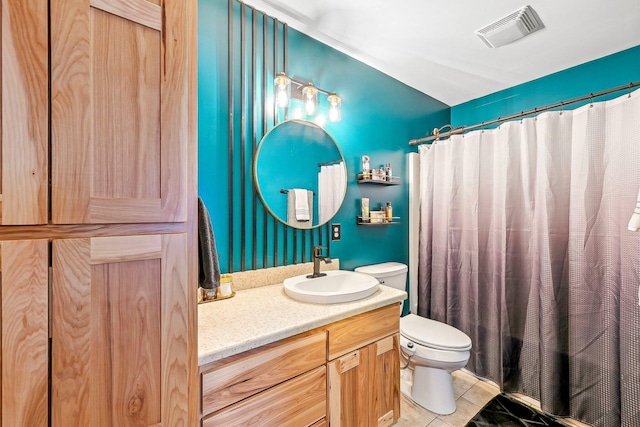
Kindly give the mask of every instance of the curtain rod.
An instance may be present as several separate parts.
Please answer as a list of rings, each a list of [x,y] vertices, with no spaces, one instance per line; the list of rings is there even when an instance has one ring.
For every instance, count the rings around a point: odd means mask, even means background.
[[[462,134],[468,131],[494,124],[503,122],[530,115],[539,113],[556,108],[582,101],[591,99],[624,90],[630,90],[636,87],[640,86],[640,82],[631,82],[629,84],[602,91],[556,103],[515,114],[504,117],[499,117],[493,120],[470,126],[462,126],[454,128],[450,125],[446,125],[440,128],[435,128],[432,132],[431,136],[410,140],[408,145],[416,145],[425,142],[436,140],[440,138],[447,138],[453,135]],[[446,127],[452,128],[451,130],[443,133],[439,132]]]

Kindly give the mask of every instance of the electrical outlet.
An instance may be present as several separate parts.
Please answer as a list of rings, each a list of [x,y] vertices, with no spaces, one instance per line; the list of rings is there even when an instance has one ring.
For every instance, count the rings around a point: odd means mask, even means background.
[[[331,240],[334,241],[339,241],[341,238],[341,224],[331,224]]]

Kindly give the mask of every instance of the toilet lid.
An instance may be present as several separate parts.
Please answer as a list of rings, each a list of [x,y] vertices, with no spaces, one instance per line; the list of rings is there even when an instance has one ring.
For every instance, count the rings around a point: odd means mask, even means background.
[[[465,333],[447,324],[422,317],[412,314],[410,314],[400,319],[400,330],[402,335],[414,342],[429,347],[442,350],[466,350],[470,349],[472,345],[471,340]]]

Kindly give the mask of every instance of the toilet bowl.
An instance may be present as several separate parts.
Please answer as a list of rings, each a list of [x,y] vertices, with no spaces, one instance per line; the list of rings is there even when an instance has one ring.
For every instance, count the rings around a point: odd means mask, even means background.
[[[452,372],[465,366],[468,361],[472,344],[470,338],[461,331],[449,325],[412,314],[400,318],[400,345],[407,368],[401,373],[401,391],[419,405],[435,413],[444,415],[455,412],[456,408],[453,386]],[[355,271],[374,276],[384,284],[405,291],[407,268],[404,264],[393,262],[357,267]]]
[[[435,413],[444,415],[455,412],[456,408],[453,386],[452,372],[465,366],[469,360],[471,344],[470,338],[458,329],[443,323],[421,317],[413,314],[400,318],[400,345],[405,358],[409,359],[408,369],[413,370],[411,377],[404,376],[404,384],[401,384],[401,390],[418,404]]]

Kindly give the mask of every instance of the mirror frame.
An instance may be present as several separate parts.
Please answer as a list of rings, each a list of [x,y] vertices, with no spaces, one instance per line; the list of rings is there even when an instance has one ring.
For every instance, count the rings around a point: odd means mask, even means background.
[[[295,118],[282,121],[269,130],[262,138],[257,146],[253,162],[253,169],[254,187],[263,205],[268,212],[281,223],[289,227],[301,230],[311,230],[323,226],[332,220],[341,208],[346,197],[348,182],[348,172],[344,156],[339,146],[331,134],[321,126],[309,120]],[[304,126],[309,126],[321,130],[333,143],[343,163],[345,183],[344,190],[340,204],[332,216],[322,223],[314,224],[308,227],[300,227],[290,224],[286,221],[286,217],[282,218],[274,212],[273,208],[268,205],[260,188],[257,169],[259,156],[265,141],[273,132],[281,126],[290,123],[298,123]],[[317,164],[319,162],[313,162]]]

